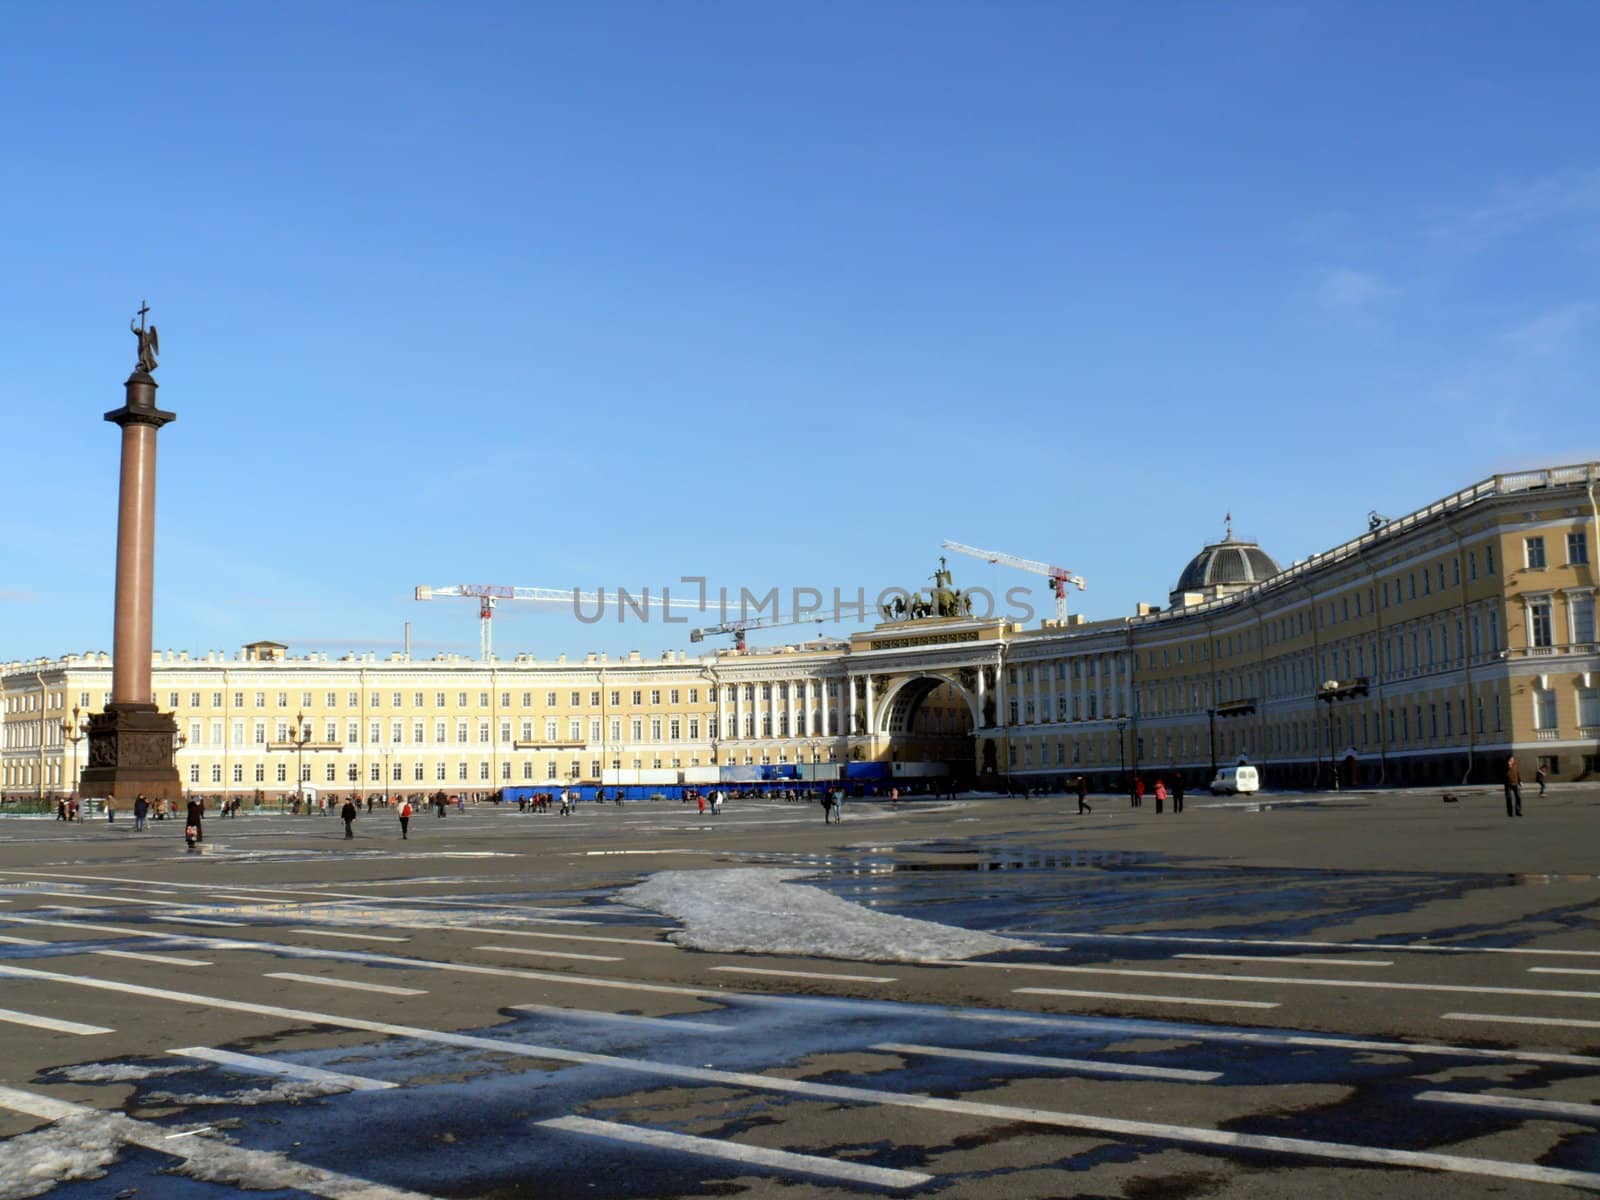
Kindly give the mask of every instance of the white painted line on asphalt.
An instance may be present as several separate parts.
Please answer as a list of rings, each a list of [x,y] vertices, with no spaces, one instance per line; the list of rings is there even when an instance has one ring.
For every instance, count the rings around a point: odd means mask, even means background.
[[[1408,943],[1360,942],[1341,942],[1317,940],[1259,939],[1157,934],[1102,934],[1078,932],[1045,932],[1025,930],[996,931],[1023,938],[1060,938],[1108,942],[1135,941],[1207,945],[1266,946],[1297,948],[1376,950],[1386,952],[1515,954],[1530,955],[1590,957],[1600,957],[1600,951],[1519,947],[1478,947]]]
[[[384,994],[410,996],[427,994],[426,990],[395,986],[353,981],[288,972],[267,972],[264,977],[316,985]]]
[[[79,900],[88,899],[105,901],[120,904],[144,905],[148,906],[168,904],[172,902],[152,898],[148,899],[126,894],[105,894],[82,891],[54,890],[29,887],[24,894],[31,896],[46,896]],[[98,908],[90,911],[103,911]]]
[[[1280,976],[1234,975],[1230,974],[1016,962],[999,963],[967,963],[962,965],[1000,967],[1009,969],[1112,976],[1242,983],[1258,983],[1285,986],[1327,987],[1405,991],[1461,993],[1477,995],[1506,995],[1560,998],[1600,999],[1600,992],[1569,991],[1542,989],[1350,979],[1326,979]]]
[[[140,961],[152,962],[164,965],[177,965],[191,967],[206,967],[214,965],[207,960],[195,960],[157,954],[111,950],[94,950],[87,952],[93,955]]]
[[[535,1122],[541,1127],[715,1159],[867,1185],[892,1188],[914,1187],[930,1182],[933,1176],[924,1173],[888,1168],[683,1134],[573,1116]]]
[[[167,1050],[172,1055],[206,1061],[248,1072],[338,1084],[353,1090],[382,1090],[399,1087],[397,1083],[283,1061],[200,1046],[192,1046]]]
[[[0,1021],[13,1024],[29,1026],[59,1032],[86,1036],[115,1032],[110,1028],[36,1015],[8,1009],[0,1009]]]
[[[715,988],[654,984],[545,972],[528,969],[450,962],[385,954],[377,952],[303,946],[265,940],[219,939],[197,934],[176,934],[132,927],[12,916],[7,921],[74,929],[116,933],[135,937],[154,938],[170,942],[183,941],[201,949],[260,952],[280,956],[367,963],[416,969],[429,969],[558,983],[574,982],[590,986],[696,997],[720,994]],[[616,942],[625,940],[571,935],[575,940]],[[496,934],[513,932],[506,930],[482,929],[475,932]]]
[[[1554,1118],[1573,1117],[1587,1121],[1600,1121],[1600,1104],[1548,1101],[1491,1094],[1428,1091],[1418,1094],[1415,1098],[1420,1101],[1445,1103],[1527,1113],[1533,1116]]]
[[[675,1032],[684,1031],[699,1033],[731,1035],[738,1031],[726,1026],[684,1018],[660,1018],[585,1009],[573,1009],[535,1003],[509,1005],[514,1010],[531,1012],[582,1021],[633,1025]]]
[[[260,1004],[252,1002],[0,964],[0,976],[48,981],[110,992],[280,1018],[291,1022],[321,1024],[504,1054],[601,1067],[649,1076],[852,1103],[874,1104],[968,1116],[987,1121],[1020,1122],[1120,1136],[1164,1140],[1176,1144],[1243,1149],[1337,1161],[1353,1161],[1591,1188],[1600,1187],[1600,1173],[1442,1154],[1253,1134],[952,1099],[919,1094],[883,1091],[761,1074],[727,1071],[593,1053]],[[60,1102],[0,1088],[0,1106],[21,1111],[19,1096],[59,1106]],[[93,1112],[65,1105],[47,1115],[55,1120],[69,1111]]]
[[[456,926],[453,931],[490,935],[591,942],[598,943],[674,948],[673,944],[661,939],[647,939],[615,937],[596,935],[581,935],[559,934],[547,932],[519,930],[501,927],[484,927]]]
[[[1600,1029],[1600,1020],[1522,1016],[1515,1015],[1451,1012],[1442,1014],[1442,1019],[1447,1020],[1558,1026],[1563,1027]]]
[[[710,971],[765,976],[871,983],[888,983],[897,981],[897,977],[888,977],[759,968],[736,966],[713,966]]]
[[[292,1178],[294,1189],[330,1200],[430,1200],[420,1193],[390,1187],[294,1161],[279,1152],[263,1151],[202,1139],[174,1145],[169,1129],[105,1111],[7,1087],[0,1087],[0,1108],[55,1122],[71,1118],[94,1122],[94,1127],[126,1143],[196,1163],[205,1179],[207,1166],[227,1178],[247,1177]]]
[[[186,917],[163,917],[154,918],[167,924],[173,923],[220,927],[239,928],[247,927],[247,923],[239,921]]]
[[[1110,999],[1148,1003],[1259,1009],[1272,1009],[1281,1006],[1276,1002],[1207,998],[1181,997],[1164,995],[1042,988],[1013,988],[1015,994],[1085,998],[1092,999]]]
[[[1180,953],[1171,957],[1182,960],[1227,961],[1240,962],[1258,962],[1274,964],[1361,967],[1388,967],[1393,965],[1392,960],[1362,960],[1272,955],[1237,955],[1194,953]]]
[[[702,992],[703,997],[746,1005],[775,1005],[843,1010],[853,1014],[871,1013],[903,1019],[927,1017],[987,1024],[1108,1033],[1126,1037],[1141,1033],[1154,1037],[1278,1047],[1308,1047],[1367,1051],[1411,1055],[1435,1055],[1493,1060],[1551,1063],[1600,1069],[1600,1057],[1531,1051],[1436,1044],[1220,1029],[1192,1025],[1174,1026],[1158,1019],[1083,1016],[978,1010],[859,998],[782,996],[742,992]]]
[[[1593,976],[1600,975],[1600,969],[1572,968],[1546,967],[1529,967],[1528,972],[1533,973]]]
[[[288,932],[298,934],[356,941],[376,941],[394,943],[403,943],[409,941],[409,937],[405,937],[346,932],[305,927],[290,928]]]
[[[618,962],[625,961],[621,957],[545,950],[535,948],[488,945],[473,946],[474,950],[539,957],[601,962]]]
[[[35,946],[52,944],[46,940],[26,938],[22,937],[0,935],[0,943],[23,945],[31,945]]]
[[[1190,1082],[1208,1082],[1220,1078],[1220,1072],[1191,1070],[1135,1064],[1112,1063],[1088,1060],[961,1049],[914,1044],[880,1043],[868,1048],[876,1051],[950,1058],[971,1061],[1044,1068],[1066,1071]]]

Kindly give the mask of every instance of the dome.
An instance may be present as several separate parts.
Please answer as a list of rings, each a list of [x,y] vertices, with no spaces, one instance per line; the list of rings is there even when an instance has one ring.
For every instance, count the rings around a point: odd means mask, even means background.
[[[1273,559],[1255,543],[1236,540],[1230,535],[1221,542],[1207,545],[1185,567],[1175,589],[1175,593],[1200,592],[1220,586],[1229,588],[1249,586],[1278,573],[1280,569]]]

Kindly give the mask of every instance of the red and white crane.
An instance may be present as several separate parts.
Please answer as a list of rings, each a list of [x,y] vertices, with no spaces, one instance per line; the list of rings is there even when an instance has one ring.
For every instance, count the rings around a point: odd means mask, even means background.
[[[941,543],[942,548],[965,554],[994,564],[1010,566],[1020,570],[1049,578],[1056,601],[1056,621],[1064,621],[1067,613],[1066,590],[1069,584],[1075,586],[1081,591],[1086,588],[1086,580],[1064,568],[998,551],[980,549],[950,540],[946,540]]]
[[[500,599],[557,605],[594,605],[597,613],[601,612],[606,604],[626,605],[636,610],[660,608],[670,612],[671,597],[667,595],[653,596],[643,589],[639,596],[617,592],[608,597],[603,590],[599,593],[583,592],[577,589],[465,584],[434,587],[419,584],[415,589],[415,599],[421,601],[439,598],[476,598],[480,605],[480,648],[482,660],[488,663],[492,658],[492,637],[491,626],[493,611]],[[677,603],[681,607],[688,607],[688,602],[680,598]]]

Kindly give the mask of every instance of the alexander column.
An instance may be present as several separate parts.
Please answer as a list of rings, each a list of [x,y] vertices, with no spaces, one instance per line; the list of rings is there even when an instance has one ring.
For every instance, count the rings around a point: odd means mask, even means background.
[[[122,429],[114,614],[112,697],[104,712],[90,717],[88,759],[80,787],[85,795],[131,799],[142,791],[149,799],[181,799],[182,789],[174,758],[177,729],[173,714],[160,712],[151,695],[157,432],[177,415],[155,408],[156,383],[152,376],[160,346],[155,325],[144,326],[148,308],[144,303],[138,313],[139,325],[129,325],[138,341],[138,363],[126,383],[125,405],[104,416]]]

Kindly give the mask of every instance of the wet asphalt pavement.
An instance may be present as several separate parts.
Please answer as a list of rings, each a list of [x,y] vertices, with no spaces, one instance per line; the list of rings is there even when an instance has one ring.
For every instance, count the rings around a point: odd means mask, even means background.
[[[0,1197],[586,1197],[931,1195],[957,1197],[1556,1196],[1600,1194],[1600,842],[1600,789],[1572,786],[1508,822],[1488,791],[1443,807],[1436,792],[1276,798],[1254,805],[1194,798],[1181,818],[1102,797],[1087,818],[1062,799],[847,805],[844,824],[825,827],[813,806],[744,800],[717,819],[668,803],[585,808],[572,819],[480,806],[442,820],[419,816],[406,843],[383,812],[360,820],[352,843],[332,818],[265,815],[207,822],[207,853],[184,855],[179,830],[0,819]],[[688,951],[670,942],[674,920],[617,903],[617,892],[657,870],[804,868],[810,885],[870,910],[1020,938],[1027,946],[966,962],[914,963]]]

